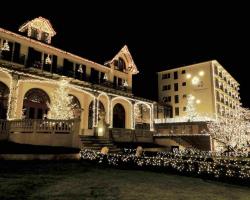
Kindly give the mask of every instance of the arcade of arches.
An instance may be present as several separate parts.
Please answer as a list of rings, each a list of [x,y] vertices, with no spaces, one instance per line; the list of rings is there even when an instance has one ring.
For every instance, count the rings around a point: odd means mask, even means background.
[[[105,113],[106,117],[105,118],[106,122],[110,128],[142,129],[153,130],[153,121],[151,118],[152,113],[148,110],[147,114],[143,113],[143,125],[135,119],[133,112],[135,100],[130,99],[120,96],[110,96],[103,92],[98,95],[94,95],[90,92],[75,91],[74,89],[70,89],[69,93],[72,97],[72,103],[74,106],[74,116],[81,119],[81,130],[92,129],[97,126],[100,113]],[[15,94],[19,95],[16,102],[10,101],[17,104],[11,106],[11,111],[15,113],[14,117],[8,117],[8,109],[10,90],[6,83],[0,82],[0,119],[46,119],[49,109],[49,105],[51,101],[50,95],[52,94],[57,85],[48,83],[36,82],[30,83],[26,81],[21,81]],[[147,105],[152,106],[149,102]]]

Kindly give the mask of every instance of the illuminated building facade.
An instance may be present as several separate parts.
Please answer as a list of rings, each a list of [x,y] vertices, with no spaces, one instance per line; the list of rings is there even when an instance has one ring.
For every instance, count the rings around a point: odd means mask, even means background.
[[[46,18],[39,17],[25,23],[19,28],[20,34],[14,33],[10,31],[0,28],[0,107],[1,119],[13,120],[22,119],[45,119],[49,111],[48,103],[52,103],[52,95],[59,86],[60,80],[66,80],[68,83],[67,87],[75,105],[74,117],[80,119],[79,135],[94,135],[94,131],[98,126],[98,122],[100,118],[100,113],[105,113],[105,121],[109,129],[116,128],[131,130],[140,129],[142,128],[149,131],[153,131],[153,118],[154,102],[143,98],[135,97],[132,93],[132,76],[139,72],[126,45],[109,61],[102,65],[81,57],[51,46],[52,38],[57,34],[50,23]],[[136,114],[138,107],[143,107],[140,119],[139,120]],[[103,136],[101,132],[97,136]]]

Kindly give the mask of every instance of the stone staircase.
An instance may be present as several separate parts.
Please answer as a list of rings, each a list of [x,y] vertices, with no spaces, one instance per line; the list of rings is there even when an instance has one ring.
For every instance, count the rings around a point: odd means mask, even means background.
[[[102,151],[100,150],[104,147],[108,147],[110,153],[117,153],[121,152],[121,149],[116,146],[111,140],[105,138],[92,136],[80,136],[81,143],[82,145],[82,149],[89,149],[97,151]]]

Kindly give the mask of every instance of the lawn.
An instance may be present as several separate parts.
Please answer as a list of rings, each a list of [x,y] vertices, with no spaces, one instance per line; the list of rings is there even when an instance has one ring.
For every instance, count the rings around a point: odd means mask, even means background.
[[[75,200],[90,200],[94,199],[105,200],[127,199],[132,200],[145,200],[149,199],[158,200],[164,199],[169,200],[181,199],[186,200],[194,200],[199,199],[206,200],[222,200],[226,199],[239,200],[250,200],[250,188],[211,181],[205,181],[201,179],[146,171],[118,170],[116,169],[96,167],[84,162],[70,161],[0,161],[0,200],[15,199],[53,200],[51,199],[62,200],[70,199]]]

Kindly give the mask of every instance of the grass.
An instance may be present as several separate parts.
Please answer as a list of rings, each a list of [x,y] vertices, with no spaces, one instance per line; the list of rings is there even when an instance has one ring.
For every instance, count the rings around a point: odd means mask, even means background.
[[[231,185],[223,183],[210,181],[205,181],[201,179],[146,171],[142,171],[122,170],[107,168],[96,167],[84,162],[70,161],[53,161],[48,162],[42,161],[2,161],[0,164],[0,200],[26,199],[33,200],[81,200],[120,200],[149,200],[177,200],[195,200],[199,199],[206,200],[222,200],[226,199],[239,200],[250,200],[250,189],[246,187]]]

